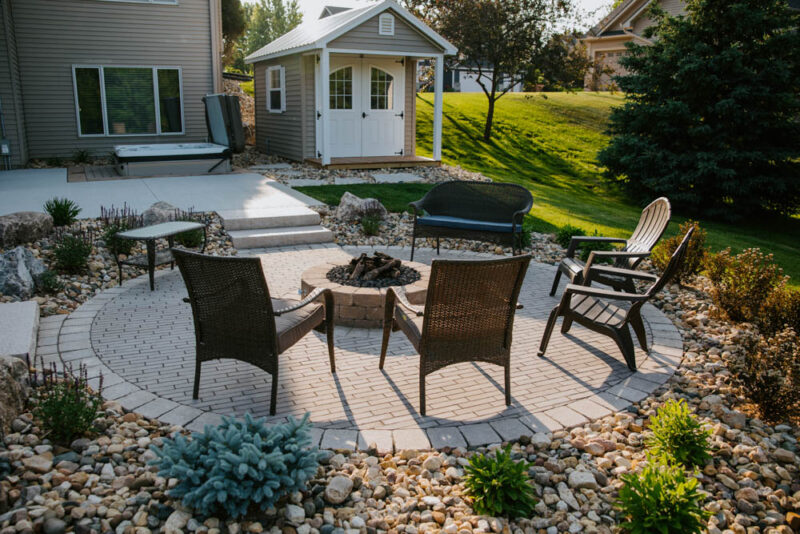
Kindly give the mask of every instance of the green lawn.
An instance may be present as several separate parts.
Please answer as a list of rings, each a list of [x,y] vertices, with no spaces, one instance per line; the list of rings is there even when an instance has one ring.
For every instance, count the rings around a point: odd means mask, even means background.
[[[581,227],[589,233],[595,230],[604,235],[626,235],[635,227],[641,209],[615,185],[603,180],[595,155],[608,141],[605,129],[610,109],[622,102],[622,96],[605,93],[586,93],[508,94],[497,102],[492,143],[483,143],[482,136],[486,99],[482,94],[446,93],[444,99],[443,158],[445,163],[480,172],[496,181],[518,183],[530,189],[534,197],[534,206],[531,213],[535,231],[551,232],[567,223]],[[776,260],[798,285],[800,278],[800,218],[773,217],[744,222],[734,225],[717,222],[701,221],[701,225],[708,230],[710,247],[716,251],[729,246],[737,250],[753,246],[774,253]],[[408,201],[422,197],[421,185],[367,186],[361,192],[388,202],[387,208],[394,211],[404,208]],[[431,156],[432,132],[432,94],[418,96],[418,155]],[[303,188],[304,192],[333,204],[346,189],[360,196],[354,186],[327,186],[322,188]],[[676,215],[667,234],[674,234],[683,217]]]

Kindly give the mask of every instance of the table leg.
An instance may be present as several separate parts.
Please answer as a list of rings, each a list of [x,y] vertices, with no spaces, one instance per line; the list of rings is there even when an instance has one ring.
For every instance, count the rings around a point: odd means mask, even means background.
[[[155,260],[155,240],[151,239],[146,241],[148,268],[150,288],[152,292],[154,289],[154,282]]]
[[[170,251],[174,248],[174,236],[168,236],[168,247]],[[171,270],[174,270],[175,264],[174,260],[173,260],[170,265],[171,265]]]

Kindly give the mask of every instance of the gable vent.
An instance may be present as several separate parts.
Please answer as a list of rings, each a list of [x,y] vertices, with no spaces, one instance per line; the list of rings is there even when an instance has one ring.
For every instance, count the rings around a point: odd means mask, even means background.
[[[384,13],[379,16],[379,35],[386,35],[390,36],[395,34],[395,19],[393,15],[388,13]]]

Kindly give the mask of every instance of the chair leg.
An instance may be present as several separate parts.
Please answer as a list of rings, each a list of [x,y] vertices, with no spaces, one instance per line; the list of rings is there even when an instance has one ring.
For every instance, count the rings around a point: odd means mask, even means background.
[[[416,233],[416,224],[415,224],[412,230],[412,235],[411,240],[412,238],[410,262],[414,260],[415,245]]]
[[[325,318],[325,326],[327,341],[331,371],[334,375],[336,372],[335,366],[334,345],[334,303],[332,294],[326,293],[324,298]]]
[[[510,362],[505,363],[505,401],[507,407],[511,404],[510,377]]]
[[[563,334],[567,334],[571,328],[573,322],[572,318],[566,316],[563,320],[561,329],[561,333]]]
[[[560,309],[560,305],[555,307],[554,307],[549,316],[545,331],[542,338],[539,349],[538,356],[542,357],[545,353],[547,347],[554,327],[557,320]]]
[[[621,328],[613,331],[615,333],[611,336],[616,342],[624,357],[628,367],[632,371],[636,371],[635,351],[632,339],[627,325],[625,325]]]
[[[630,315],[629,320],[630,324],[633,329],[639,343],[639,344],[644,351],[648,351],[645,326],[638,310]]]
[[[425,375],[420,371],[419,383],[420,401],[420,413],[422,416],[426,416],[425,385]]]
[[[436,247],[437,255],[441,254],[440,253],[440,237],[437,236],[436,241]]]
[[[549,294],[550,296],[554,296],[556,293],[562,273],[560,269],[556,273],[551,290]]]
[[[193,392],[193,399],[197,400],[199,397],[200,373],[201,375],[201,364],[200,359],[196,360],[196,365],[194,381]]]
[[[270,401],[270,412],[269,412],[271,416],[276,414],[277,395],[278,387],[278,373],[277,368],[275,372],[272,376],[271,394]]]
[[[395,297],[393,291],[389,290],[386,295],[384,303],[383,336],[381,346],[381,352],[379,364],[379,369],[383,369],[389,341],[390,335],[395,323],[394,318]]]

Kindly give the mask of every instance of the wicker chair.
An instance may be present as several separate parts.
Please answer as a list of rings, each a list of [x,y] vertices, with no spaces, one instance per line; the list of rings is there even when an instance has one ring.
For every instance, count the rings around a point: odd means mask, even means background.
[[[379,368],[383,369],[391,330],[402,330],[420,355],[419,386],[421,415],[426,415],[425,392],[425,379],[427,375],[452,364],[467,362],[485,362],[503,366],[505,370],[505,389],[506,405],[510,405],[510,354],[513,324],[518,296],[531,258],[530,254],[488,261],[451,260],[434,260],[424,308],[410,304],[401,288],[388,288],[386,296],[383,335]]]
[[[300,301],[274,299],[270,296],[260,260],[256,258],[216,257],[175,249],[173,253],[187,288],[193,313],[196,341],[196,363],[194,381],[193,398],[198,399],[201,364],[211,360],[229,358],[247,362],[269,373],[272,378],[270,408],[270,414],[274,416],[276,409],[278,374],[278,356],[301,339],[313,329],[324,326],[326,332],[331,373],[335,373],[333,326],[334,297],[329,289],[317,289]],[[324,297],[324,306],[313,301]]]
[[[560,302],[551,312],[542,338],[538,355],[543,357],[558,317],[564,317],[561,332],[566,334],[574,321],[593,331],[610,336],[618,345],[630,370],[636,371],[635,351],[628,325],[632,327],[642,349],[647,351],[646,334],[640,308],[668,283],[679,270],[684,260],[688,243],[694,230],[691,228],[673,254],[660,278],[645,272],[609,266],[598,266],[592,267],[588,282],[598,276],[615,276],[628,279],[632,283],[636,279],[654,282],[644,294],[616,291],[571,284],[567,285]]]
[[[531,193],[521,185],[463,181],[450,181],[436,185],[421,199],[409,204],[414,214],[411,257],[413,262],[416,239],[422,237],[436,237],[438,255],[440,238],[459,238],[492,242],[512,247],[514,253],[522,248],[522,226],[524,216],[530,211],[533,201]]]
[[[564,259],[560,262],[549,296],[555,295],[562,274],[567,274],[572,284],[581,284],[596,259],[603,258],[613,258],[615,267],[626,269],[635,269],[643,259],[649,256],[652,250],[663,234],[671,218],[671,208],[668,198],[660,197],[644,208],[637,226],[629,239],[612,237],[592,236],[573,236]],[[608,251],[592,251],[585,264],[574,256],[581,243],[599,243],[624,243],[623,249]],[[635,292],[635,288],[629,278],[613,274],[598,275],[597,281],[621,291]]]

